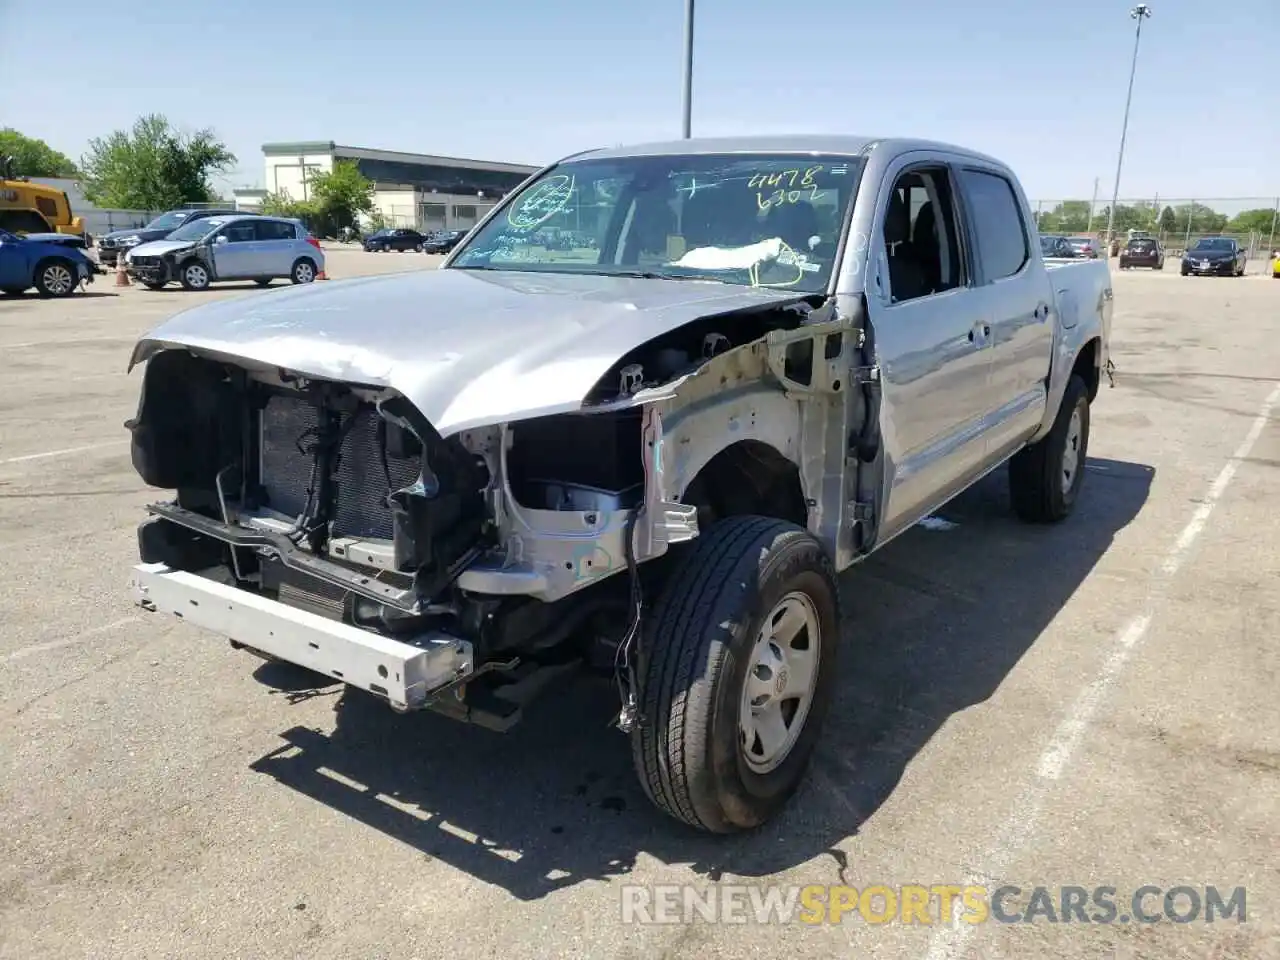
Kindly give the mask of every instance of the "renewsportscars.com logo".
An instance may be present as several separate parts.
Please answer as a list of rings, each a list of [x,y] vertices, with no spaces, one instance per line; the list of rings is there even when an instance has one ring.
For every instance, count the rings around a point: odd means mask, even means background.
[[[1246,889],[1238,886],[1224,892],[1215,887],[1143,885],[1126,894],[1109,885],[1020,888],[1011,884],[997,887],[946,884],[887,886],[761,886],[721,884],[701,888],[690,885],[624,885],[621,889],[621,920],[633,924],[744,923],[781,924],[797,922],[814,925],[853,922],[926,925],[981,924],[993,921],[1011,924],[1049,923],[1124,924],[1246,922]]]

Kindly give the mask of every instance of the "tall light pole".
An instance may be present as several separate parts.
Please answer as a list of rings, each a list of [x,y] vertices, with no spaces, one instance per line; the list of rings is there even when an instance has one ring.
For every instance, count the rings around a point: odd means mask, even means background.
[[[691,134],[692,78],[693,56],[694,9],[694,0],[686,0],[685,35],[685,55],[683,89],[683,116],[682,135],[684,139],[689,139]]]
[[[1131,10],[1131,17],[1137,21],[1137,25],[1134,48],[1119,149],[1113,195],[1109,211],[1106,242],[1110,245],[1113,240],[1114,221],[1119,189],[1133,86],[1143,20],[1151,16],[1150,6],[1146,4],[1139,4]]]

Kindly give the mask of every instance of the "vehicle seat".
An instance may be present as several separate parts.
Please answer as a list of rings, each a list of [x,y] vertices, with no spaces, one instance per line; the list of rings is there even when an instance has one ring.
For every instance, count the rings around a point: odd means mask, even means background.
[[[766,222],[766,233],[771,237],[779,237],[793,250],[799,253],[810,253],[809,238],[820,235],[818,214],[806,199],[797,203],[778,206],[770,210]]]
[[[910,237],[911,229],[910,211],[905,201],[895,190],[891,196],[883,231],[889,269],[892,300],[896,302],[923,296],[927,289],[923,272],[915,259]]]
[[[664,255],[667,248],[667,237],[675,231],[675,220],[674,213],[668,203],[659,200],[655,197],[652,201],[638,203],[627,246],[625,263],[634,263],[645,254],[653,254]]]
[[[942,283],[941,253],[934,202],[928,199],[921,207],[915,222],[911,245],[914,257],[922,272],[926,291],[932,293],[938,290]]]
[[[685,200],[681,220],[681,231],[688,249],[707,246],[730,247],[750,244],[757,221],[754,198],[744,192],[736,203],[726,193],[725,189],[708,188],[699,191]]]

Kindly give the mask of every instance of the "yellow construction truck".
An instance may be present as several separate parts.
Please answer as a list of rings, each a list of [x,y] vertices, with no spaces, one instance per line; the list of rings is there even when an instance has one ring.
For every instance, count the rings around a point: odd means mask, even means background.
[[[31,234],[56,233],[83,237],[87,240],[83,218],[74,215],[66,193],[55,187],[33,182],[27,178],[19,176],[14,172],[12,158],[0,158],[0,228],[19,235]]]

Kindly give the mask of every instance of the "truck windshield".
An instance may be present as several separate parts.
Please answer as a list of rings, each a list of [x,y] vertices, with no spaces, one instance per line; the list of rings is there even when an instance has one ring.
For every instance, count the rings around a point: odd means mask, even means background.
[[[843,228],[865,161],[856,155],[776,154],[697,154],[588,159],[560,164],[526,186],[475,233],[452,262],[450,268],[713,280],[737,284],[820,292],[829,284]]]

